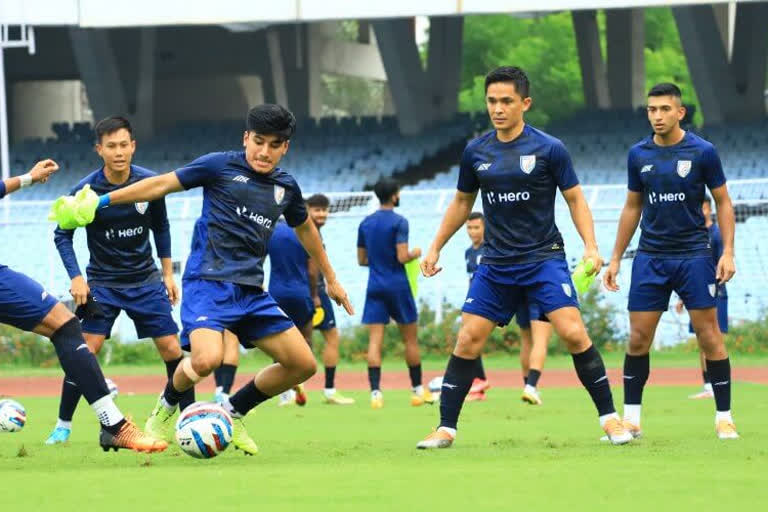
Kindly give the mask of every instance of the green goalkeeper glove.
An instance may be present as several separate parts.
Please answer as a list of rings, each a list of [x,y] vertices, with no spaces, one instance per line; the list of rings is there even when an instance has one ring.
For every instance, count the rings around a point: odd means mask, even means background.
[[[54,221],[63,229],[72,229],[85,226],[91,223],[95,217],[95,213],[99,203],[99,198],[97,194],[91,190],[90,185],[86,184],[83,188],[78,191],[74,196],[63,196],[58,198],[51,207],[48,218],[49,220]]]

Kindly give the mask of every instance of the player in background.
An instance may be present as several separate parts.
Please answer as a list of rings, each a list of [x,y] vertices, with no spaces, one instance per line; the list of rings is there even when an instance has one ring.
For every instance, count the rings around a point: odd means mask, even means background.
[[[711,143],[681,128],[680,123],[686,112],[679,87],[670,83],[660,83],[649,90],[647,112],[653,133],[632,147],[628,156],[628,193],[620,218],[615,246],[605,278],[606,287],[613,291],[619,290],[616,280],[620,266],[620,259],[642,218],[639,247],[633,263],[628,304],[630,315],[630,337],[624,364],[624,426],[636,437],[640,436],[642,393],[649,374],[649,352],[659,320],[669,304],[671,292],[675,291],[688,309],[700,348],[706,358],[706,369],[712,382],[716,406],[715,429],[719,439],[739,438],[731,414],[731,375],[730,362],[718,324],[716,305],[717,285],[726,283],[734,274],[734,214],[719,156]],[[715,267],[713,263],[712,248],[701,206],[707,187],[716,203],[723,244],[722,254]]]
[[[204,188],[202,213],[195,226],[190,254],[183,279],[182,320],[182,344],[191,346],[191,357],[183,360],[158,401],[149,420],[157,428],[172,428],[172,419],[183,393],[222,364],[225,330],[230,330],[246,348],[259,348],[277,362],[266,367],[223,403],[234,420],[233,445],[248,454],[257,454],[258,448],[245,429],[243,418],[253,408],[272,397],[308,379],[317,370],[314,356],[299,331],[263,288],[263,266],[267,244],[279,217],[283,215],[326,277],[329,296],[353,315],[353,309],[327,258],[315,226],[308,217],[299,186],[290,174],[277,166],[287,150],[296,125],[294,115],[281,106],[265,104],[249,109],[242,138],[243,150],[207,154],[176,171],[143,180],[99,198],[99,206],[157,200],[171,193],[198,187]]]
[[[0,264],[0,322],[49,338],[53,344],[64,373],[76,385],[93,409],[101,425],[99,442],[104,450],[125,448],[143,452],[159,452],[167,449],[167,443],[143,433],[132,423],[125,418],[113,401],[101,370],[95,357],[88,349],[78,319],[39,284],[25,275]],[[44,183],[59,167],[52,159],[40,161],[26,174],[0,181],[0,198],[33,184]]]
[[[532,405],[541,405],[542,401],[538,393],[537,386],[547,354],[547,345],[551,332],[551,326],[542,315],[538,314],[537,309],[529,306],[527,301],[522,301],[515,314],[515,319],[520,328],[521,338],[520,362],[523,376],[524,389],[520,400]],[[472,244],[465,252],[466,267],[470,283],[482,259],[482,250],[484,243],[485,220],[483,214],[479,212],[471,212],[466,223],[467,232]],[[465,401],[486,400],[485,392],[489,387],[485,374],[482,361],[482,355],[478,360],[477,374]]]
[[[214,400],[218,403],[224,403],[225,398],[228,398],[233,385],[239,362],[239,341],[235,335],[229,331],[225,331],[224,336],[222,365],[214,370],[215,388]]]
[[[455,438],[459,414],[474,377],[476,365],[488,336],[497,325],[507,325],[523,301],[538,308],[548,319],[572,355],[576,372],[598,410],[600,425],[614,444],[624,444],[631,440],[615,410],[603,360],[587,334],[578,307],[578,301],[565,257],[562,237],[554,222],[555,189],[560,188],[585,247],[584,259],[592,262],[593,273],[600,270],[602,263],[595,240],[592,216],[572,166],[571,159],[561,141],[524,123],[524,114],[531,106],[529,81],[524,71],[516,67],[501,67],[489,72],[485,81],[487,111],[495,130],[470,141],[462,156],[456,194],[447,208],[433,243],[421,263],[422,273],[429,278],[442,270],[437,264],[443,247],[468,218],[477,196],[481,192],[486,221],[485,244],[481,263],[473,278],[462,312],[462,323],[455,348],[445,371],[440,402],[440,422],[438,428],[416,445],[421,449],[451,447]]]
[[[323,320],[314,328],[322,333],[325,343],[322,355],[325,381],[323,394],[326,403],[334,405],[350,405],[355,403],[354,399],[344,396],[336,390],[335,383],[336,366],[339,360],[339,332],[336,326],[335,314],[331,300],[326,291],[325,278],[319,273],[317,287],[317,295],[313,297],[315,308],[323,308]],[[330,202],[328,197],[322,194],[314,194],[307,199],[308,213],[322,237],[322,227],[326,224],[329,212]],[[316,266],[314,261],[310,259],[309,266]]]
[[[373,187],[381,207],[362,221],[358,229],[357,252],[359,265],[369,267],[369,275],[362,321],[369,329],[368,374],[371,391],[371,408],[378,409],[383,407],[383,396],[380,386],[383,335],[385,327],[391,318],[395,320],[405,345],[405,358],[408,366],[412,389],[411,405],[418,406],[434,401],[430,391],[422,386],[422,372],[417,333],[417,322],[418,314],[414,298],[406,275],[405,264],[420,257],[422,251],[418,248],[408,249],[408,220],[393,211],[399,204],[399,186],[392,179],[382,179]]]
[[[294,231],[281,219],[277,224],[267,246],[270,263],[269,293],[272,297],[298,328],[310,348],[311,348],[312,322],[314,311],[313,297],[317,295],[317,267],[313,267],[314,273],[310,275],[309,256]],[[278,405],[282,406],[294,404],[304,406],[308,400],[302,384],[298,384],[291,389],[280,394]]]
[[[702,212],[709,235],[710,243],[712,250],[712,255],[713,265],[716,267],[723,253],[723,243],[720,230],[712,215],[711,200],[710,196],[706,194],[702,205]],[[721,333],[727,334],[728,330],[728,301],[726,285],[723,283],[717,283],[716,304],[718,324]],[[700,353],[700,360],[703,382],[703,390],[688,397],[692,399],[700,399],[713,398],[714,396],[712,385],[706,367],[706,359],[703,353]],[[681,314],[684,307],[683,300],[678,300],[676,307],[677,314]],[[695,333],[692,324],[689,322],[689,333]]]
[[[125,311],[133,321],[139,338],[152,338],[165,365],[168,378],[172,376],[183,357],[177,334],[179,329],[171,315],[172,306],[178,301],[178,290],[172,271],[170,228],[164,198],[155,201],[121,205],[97,211],[95,219],[86,229],[90,259],[86,270],[88,280],[83,278],[73,245],[74,229],[56,228],[54,237],[55,243],[71,281],[70,293],[76,303],[88,349],[98,355],[120,312]],[[153,171],[131,164],[137,145],[129,121],[122,117],[109,117],[95,124],[96,151],[103,160],[103,165],[82,179],[71,191],[72,196],[86,185],[100,195],[118,189],[157,174]],[[71,421],[82,393],[72,379],[65,375],[63,380],[58,421],[46,444],[66,443],[71,433]],[[162,266],[162,274],[158,272],[149,238],[150,230],[154,237],[156,250]],[[195,401],[194,389],[189,389],[181,401],[182,409]],[[146,431],[153,436],[162,438],[167,433]]]

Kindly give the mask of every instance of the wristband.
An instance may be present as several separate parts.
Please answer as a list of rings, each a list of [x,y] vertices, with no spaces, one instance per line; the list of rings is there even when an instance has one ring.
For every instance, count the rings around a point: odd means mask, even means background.
[[[108,194],[104,194],[104,195],[99,196],[99,200],[97,208],[103,208],[109,205],[110,203],[110,198]]]
[[[20,184],[20,188],[23,188],[29,186],[33,183],[33,179],[31,173],[27,173],[19,176]]]

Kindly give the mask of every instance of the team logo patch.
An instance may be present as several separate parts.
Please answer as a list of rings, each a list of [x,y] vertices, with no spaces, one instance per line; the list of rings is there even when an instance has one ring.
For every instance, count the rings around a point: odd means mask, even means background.
[[[689,160],[679,160],[677,163],[677,173],[681,178],[685,178],[690,172],[692,167],[692,162]]]
[[[536,163],[536,155],[520,155],[520,167],[523,172],[529,175],[535,167]]]
[[[138,213],[144,215],[148,208],[148,202],[137,202],[139,203],[135,203],[135,207]]]
[[[274,185],[274,198],[277,204],[281,203],[284,197],[285,193],[285,188],[279,185]]]
[[[709,292],[712,297],[715,297],[716,291],[716,286],[713,282],[713,284],[709,284],[708,287]]]
[[[572,293],[572,289],[570,284],[568,283],[562,283],[562,288],[565,294],[569,297],[571,297]]]

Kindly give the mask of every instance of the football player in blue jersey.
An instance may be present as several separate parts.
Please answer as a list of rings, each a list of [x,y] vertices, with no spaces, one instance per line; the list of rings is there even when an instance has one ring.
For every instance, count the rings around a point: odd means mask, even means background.
[[[430,391],[422,385],[422,371],[417,332],[418,313],[404,265],[420,257],[420,248],[409,249],[408,240],[409,228],[407,219],[393,211],[399,204],[399,186],[393,179],[384,178],[375,185],[374,190],[381,207],[361,222],[358,229],[357,249],[358,263],[369,268],[369,275],[362,321],[369,329],[368,363],[368,374],[371,393],[371,408],[380,409],[384,404],[380,383],[382,358],[381,354],[384,331],[391,318],[395,320],[405,345],[405,356],[412,388],[411,403],[414,407],[435,402]]]
[[[630,337],[624,364],[624,426],[636,437],[641,435],[640,425],[642,393],[649,374],[649,352],[659,320],[668,307],[672,290],[676,292],[688,310],[699,345],[706,359],[707,372],[712,382],[716,408],[715,431],[719,439],[737,439],[738,435],[731,413],[731,373],[730,362],[718,324],[716,302],[718,285],[724,285],[734,274],[734,213],[720,159],[714,145],[691,132],[683,130],[680,124],[686,112],[681,100],[681,90],[674,84],[661,82],[648,91],[647,115],[654,132],[630,148],[628,159],[628,187],[627,198],[620,218],[615,246],[605,278],[606,288],[616,291],[620,260],[639,223],[641,228],[639,247],[633,263],[628,304],[630,315]],[[723,245],[718,264],[713,264],[711,243],[702,209],[706,187],[716,202]]]
[[[171,377],[182,360],[182,353],[177,335],[179,329],[171,315],[172,306],[178,301],[178,290],[172,271],[170,228],[166,212],[165,199],[121,205],[98,211],[94,222],[87,226],[86,233],[90,259],[87,269],[88,281],[83,278],[73,246],[74,229],[55,229],[55,243],[71,281],[70,291],[78,308],[86,343],[93,354],[98,354],[120,312],[125,311],[134,322],[139,338],[151,337],[165,363],[167,376]],[[109,117],[95,124],[96,150],[103,161],[102,166],[82,179],[71,191],[72,196],[86,185],[99,194],[119,189],[156,174],[152,171],[132,164],[136,144],[130,122],[122,117]],[[75,383],[65,375],[63,380],[58,422],[45,444],[65,443],[71,434],[71,420],[81,396]],[[151,229],[162,268],[162,276],[156,267],[149,238]],[[180,403],[182,409],[194,402],[194,389],[190,388]],[[171,432],[147,430],[150,435],[169,440]]]
[[[323,309],[322,319],[314,328],[322,333],[325,343],[322,355],[325,381],[323,393],[325,403],[333,405],[351,405],[355,403],[355,399],[342,395],[336,388],[335,381],[336,369],[339,359],[339,347],[340,337],[336,322],[334,309],[331,301],[327,293],[325,280],[318,268],[317,294],[314,298],[315,307]],[[330,201],[328,197],[322,194],[314,194],[307,199],[308,213],[321,235],[328,218],[330,206]],[[317,265],[310,259],[309,263],[313,268]]]
[[[49,338],[52,343],[65,374],[81,392],[93,409],[101,425],[99,443],[104,450],[130,449],[141,452],[158,452],[167,449],[167,443],[142,432],[130,421],[125,418],[113,400],[95,356],[89,351],[79,321],[67,308],[52,296],[39,284],[27,276],[0,264],[0,322]],[[43,160],[35,165],[28,173],[0,181],[0,198],[32,184],[43,183],[60,167],[52,160]]]
[[[526,301],[522,301],[515,313],[515,318],[520,328],[521,339],[520,360],[524,384],[521,400],[532,405],[542,405],[537,386],[547,354],[547,345],[551,332],[551,326],[538,312],[537,308],[531,308]],[[484,243],[484,215],[479,212],[472,212],[466,222],[467,232],[472,244],[465,252],[465,261],[470,283],[482,260],[482,251]],[[485,392],[490,386],[487,379],[481,357],[477,358],[477,373],[465,401],[486,400]]]
[[[191,249],[182,282],[182,346],[191,346],[191,357],[183,360],[158,401],[148,422],[161,425],[170,422],[184,393],[222,363],[224,330],[231,331],[245,348],[259,348],[275,361],[224,401],[224,406],[234,419],[233,445],[248,454],[257,454],[258,448],[245,429],[243,418],[255,406],[308,379],[317,371],[314,356],[298,329],[263,288],[263,266],[267,244],[279,217],[283,215],[326,278],[328,295],[352,315],[353,309],[327,258],[315,225],[308,216],[299,185],[290,174],[277,165],[288,150],[296,124],[293,114],[282,106],[267,104],[249,109],[242,141],[244,151],[210,153],[173,172],[146,179],[100,197],[99,206],[157,200],[171,193],[202,186],[204,191],[202,213],[195,225]]]
[[[496,325],[507,325],[524,300],[545,315],[572,355],[576,372],[597,407],[600,425],[613,444],[624,444],[632,439],[615,410],[609,384],[601,356],[590,340],[578,308],[578,301],[565,257],[563,239],[554,221],[555,195],[558,187],[568,206],[575,226],[584,243],[584,259],[592,261],[592,273],[598,272],[603,264],[595,239],[592,216],[576,176],[568,153],[561,141],[525,123],[523,114],[531,107],[530,84],[524,71],[516,67],[500,67],[490,72],[485,79],[486,105],[494,130],[471,141],[463,152],[456,194],[447,209],[434,241],[421,262],[423,275],[432,277],[442,270],[438,265],[441,249],[468,218],[477,195],[481,194],[486,221],[482,262],[474,276],[462,310],[462,322],[455,349],[448,363],[442,386],[439,427],[416,445],[419,449],[446,448],[454,443],[460,410],[473,381],[476,364],[488,337]]]
[[[707,194],[702,204],[702,212],[709,235],[712,252],[713,265],[716,266],[722,256],[723,250],[723,243],[721,234],[717,224],[712,217],[711,198]],[[718,326],[722,334],[727,334],[729,329],[728,320],[728,300],[726,284],[720,282],[717,287],[716,305],[718,322]],[[702,352],[700,355],[700,363],[702,371],[703,385],[703,390],[688,397],[692,399],[710,399],[714,397],[713,388],[707,371],[706,362],[706,358]],[[681,314],[684,307],[683,300],[678,300],[676,307],[677,314]],[[689,321],[689,333],[696,334],[692,324]]]

